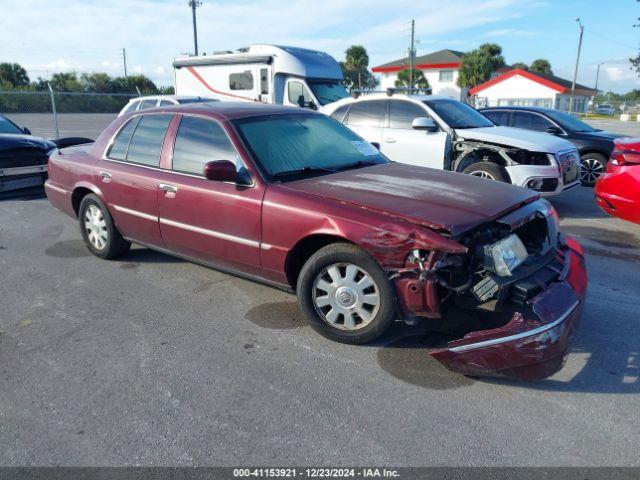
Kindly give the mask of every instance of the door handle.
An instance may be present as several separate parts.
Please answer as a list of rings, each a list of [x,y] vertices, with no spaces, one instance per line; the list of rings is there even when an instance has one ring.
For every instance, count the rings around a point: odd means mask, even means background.
[[[396,141],[396,139],[392,138],[385,138],[384,141],[386,143],[395,143]]]
[[[178,189],[178,188],[172,185],[166,184],[159,184],[159,188],[162,190],[166,193],[177,193]]]
[[[102,178],[102,181],[105,183],[109,183],[112,177],[112,174],[106,171],[100,171],[99,174]]]

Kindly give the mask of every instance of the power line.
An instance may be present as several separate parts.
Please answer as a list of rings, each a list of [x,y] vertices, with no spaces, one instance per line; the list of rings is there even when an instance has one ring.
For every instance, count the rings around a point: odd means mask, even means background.
[[[634,50],[637,48],[609,37],[601,34],[592,30],[593,29],[587,28],[585,26],[585,30],[590,33],[597,36],[609,41],[625,47]]]

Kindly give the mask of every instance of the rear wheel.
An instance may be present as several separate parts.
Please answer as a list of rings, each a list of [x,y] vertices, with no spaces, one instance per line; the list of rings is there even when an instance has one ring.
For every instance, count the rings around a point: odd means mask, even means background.
[[[604,155],[595,153],[584,154],[581,158],[580,175],[581,184],[584,186],[594,186],[598,178],[606,171],[607,159]]]
[[[508,178],[507,174],[503,167],[491,162],[478,162],[470,165],[463,170],[462,173],[470,175],[502,182],[508,182],[507,178]]]
[[[385,273],[376,261],[368,253],[356,246],[343,243],[336,243],[324,247],[310,257],[301,270],[297,284],[298,305],[309,319],[312,327],[323,336],[342,343],[359,344],[370,342],[381,336],[390,326],[395,319],[395,299],[392,287]]]
[[[106,207],[98,197],[93,194],[89,194],[82,199],[79,209],[79,219],[82,236],[90,251],[95,255],[101,258],[108,259],[116,258],[122,255],[128,251],[131,244],[124,239],[116,228],[110,215]]]

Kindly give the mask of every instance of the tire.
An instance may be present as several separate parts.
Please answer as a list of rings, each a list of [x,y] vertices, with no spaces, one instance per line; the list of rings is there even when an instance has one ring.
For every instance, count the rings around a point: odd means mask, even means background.
[[[82,199],[79,209],[79,221],[82,237],[91,253],[103,259],[114,259],[120,257],[129,250],[131,244],[125,240],[115,226],[113,220],[106,207],[96,195],[92,194],[88,194]]]
[[[334,243],[322,248],[312,255],[302,267],[297,283],[297,296],[300,309],[308,318],[313,329],[325,337],[338,342],[352,344],[361,344],[370,342],[378,338],[387,331],[396,318],[396,302],[393,288],[385,273],[374,258],[357,246],[345,243]]]
[[[597,180],[606,170],[608,161],[606,156],[598,153],[589,153],[581,156],[580,175],[580,181],[583,186],[591,187],[594,186]]]
[[[462,170],[462,173],[489,179],[497,181],[509,183],[508,176],[503,167],[491,162],[482,161],[471,164]]]

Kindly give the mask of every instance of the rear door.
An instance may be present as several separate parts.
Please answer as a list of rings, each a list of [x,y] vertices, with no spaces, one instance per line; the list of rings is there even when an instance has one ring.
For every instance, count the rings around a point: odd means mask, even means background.
[[[382,129],[386,122],[387,100],[362,100],[352,104],[343,122],[347,126],[366,140],[380,148],[382,137]]]
[[[160,158],[167,129],[174,115],[170,114],[147,114],[136,116],[127,121],[115,136],[107,150],[98,170],[95,181],[101,191],[118,229],[124,236],[142,243],[158,246],[163,245],[158,222],[158,207],[157,184],[161,172],[159,168]]]
[[[390,159],[397,162],[440,169],[444,167],[444,155],[448,134],[441,130],[434,132],[412,129],[412,123],[415,118],[422,117],[429,117],[428,112],[421,106],[408,101],[391,99],[389,103],[389,122],[382,132],[382,138],[381,151]]]
[[[229,160],[235,163],[239,173],[246,177],[246,169],[238,153],[222,125],[213,119],[188,115],[180,117],[174,142],[170,170],[165,170],[162,178],[158,183],[160,226],[163,239],[168,248],[181,254],[220,266],[258,275],[260,268],[260,238],[261,204],[265,187],[249,182],[230,183],[207,180],[203,175],[204,164],[216,160]]]

